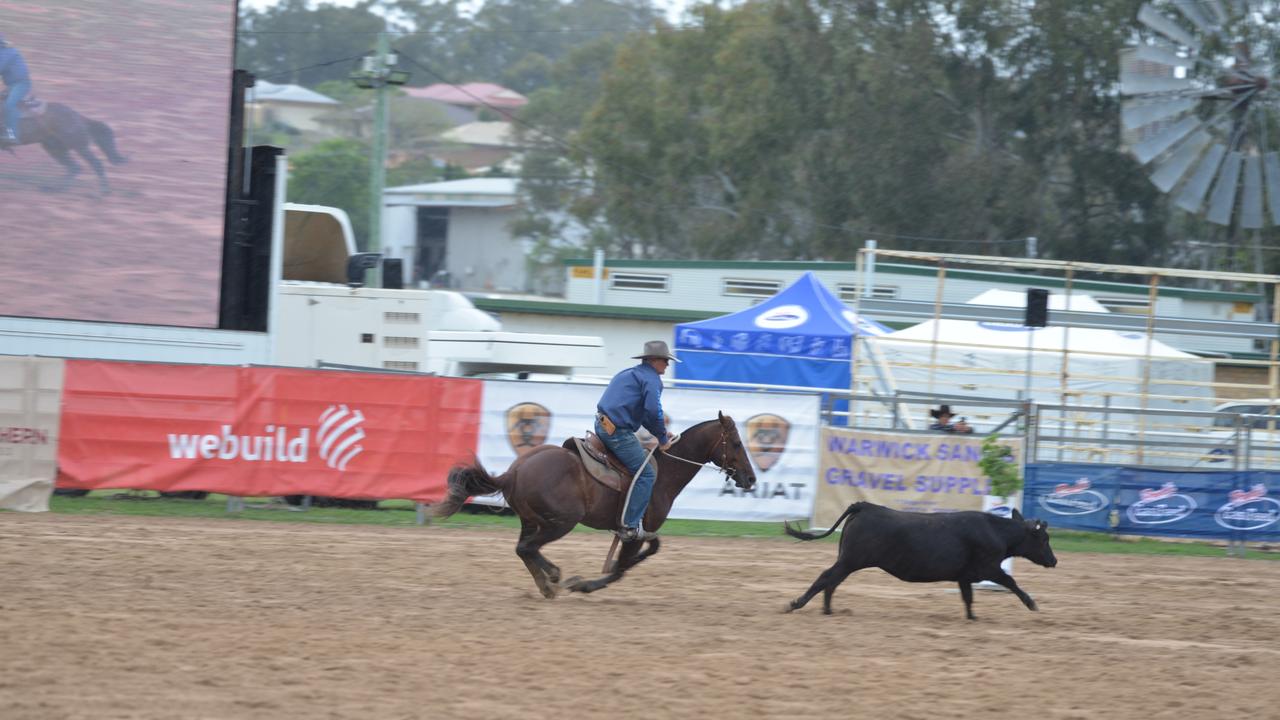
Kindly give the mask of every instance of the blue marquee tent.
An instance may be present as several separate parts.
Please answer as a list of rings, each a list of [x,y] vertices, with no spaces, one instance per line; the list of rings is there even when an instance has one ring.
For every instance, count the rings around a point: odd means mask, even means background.
[[[850,310],[809,271],[794,283],[760,304],[731,314],[696,322],[678,324],[675,329],[676,353],[682,362],[676,368],[676,378],[683,380],[704,380],[832,388],[849,388],[852,341],[855,335],[884,335],[892,330],[876,321],[858,317]]]

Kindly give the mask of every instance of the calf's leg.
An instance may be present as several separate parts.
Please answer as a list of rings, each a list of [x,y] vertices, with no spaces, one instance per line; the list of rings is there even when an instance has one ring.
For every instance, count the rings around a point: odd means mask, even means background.
[[[965,581],[960,581],[958,584],[963,601],[965,605],[965,610],[967,619],[972,621],[977,619],[972,610],[973,598],[972,583]]]
[[[1014,593],[1024,604],[1030,611],[1037,611],[1038,607],[1035,601],[1017,585],[1012,577],[1001,570],[997,569],[988,579],[998,584]]]
[[[789,612],[803,608],[818,592],[824,592],[824,614],[831,614],[830,608],[831,596],[835,589],[854,569],[848,569],[838,560],[837,563],[822,572],[806,592],[788,604],[784,611]]]

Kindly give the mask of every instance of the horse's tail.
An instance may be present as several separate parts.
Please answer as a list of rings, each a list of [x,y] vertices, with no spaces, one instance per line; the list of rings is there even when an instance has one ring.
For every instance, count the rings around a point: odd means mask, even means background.
[[[459,511],[469,497],[494,493],[502,490],[502,478],[491,476],[476,458],[471,464],[454,466],[450,471],[447,480],[448,491],[445,499],[433,508],[434,517],[446,518]]]
[[[784,527],[786,534],[801,540],[814,540],[823,538],[834,532],[842,523],[846,518],[855,514],[862,509],[863,503],[857,502],[850,505],[842,515],[834,521],[829,529],[825,532],[820,534],[804,532],[796,528],[791,527],[787,521],[784,521]]]
[[[103,122],[85,118],[88,132],[91,137],[112,164],[123,164],[127,162],[127,158],[119,153],[116,147],[114,133],[110,126]]]

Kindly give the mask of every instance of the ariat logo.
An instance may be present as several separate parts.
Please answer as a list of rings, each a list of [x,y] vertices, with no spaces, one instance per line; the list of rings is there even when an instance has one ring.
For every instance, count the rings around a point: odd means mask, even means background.
[[[525,402],[516,405],[507,410],[505,422],[509,441],[517,456],[522,456],[545,442],[548,436],[552,414],[547,408],[537,403]]]
[[[361,425],[365,418],[359,410],[352,411],[344,404],[330,407],[321,415],[317,436],[320,457],[329,466],[340,471],[345,471],[347,464],[364,449],[358,443],[365,438],[365,433]]]
[[[1128,508],[1127,515],[1132,522],[1139,524],[1163,524],[1185,519],[1193,514],[1197,506],[1193,498],[1187,495],[1179,493],[1176,484],[1167,482],[1157,489],[1144,489],[1139,492],[1140,499]]]
[[[762,472],[767,472],[778,462],[786,448],[790,426],[787,420],[775,414],[759,414],[747,419],[747,444],[750,455]]]
[[[1234,490],[1230,492],[1228,502],[1216,511],[1214,518],[1219,525],[1232,530],[1255,530],[1267,527],[1280,521],[1280,501],[1267,497],[1266,486],[1260,483],[1247,490]]]

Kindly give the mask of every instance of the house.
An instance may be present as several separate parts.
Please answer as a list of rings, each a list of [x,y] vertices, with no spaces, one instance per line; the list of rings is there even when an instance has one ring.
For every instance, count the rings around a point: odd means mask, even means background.
[[[403,259],[405,287],[447,287],[451,289],[526,292],[526,244],[515,239],[509,227],[518,212],[517,180],[510,178],[471,178],[467,179],[385,188],[383,196],[382,236],[384,254]]]
[[[522,148],[516,141],[512,123],[495,121],[489,122],[476,121],[445,130],[430,150],[430,154],[437,159],[463,168],[472,173],[481,172],[490,168],[511,165]]]
[[[520,93],[493,83],[475,82],[461,85],[439,83],[424,87],[404,87],[404,91],[409,97],[426,100],[432,100],[456,106],[478,110],[487,108],[515,111],[527,104],[529,100]]]
[[[327,127],[320,119],[341,104],[337,100],[301,86],[290,84],[276,84],[257,79],[254,86],[245,91],[245,116],[254,128],[282,127],[301,132],[327,132]]]

